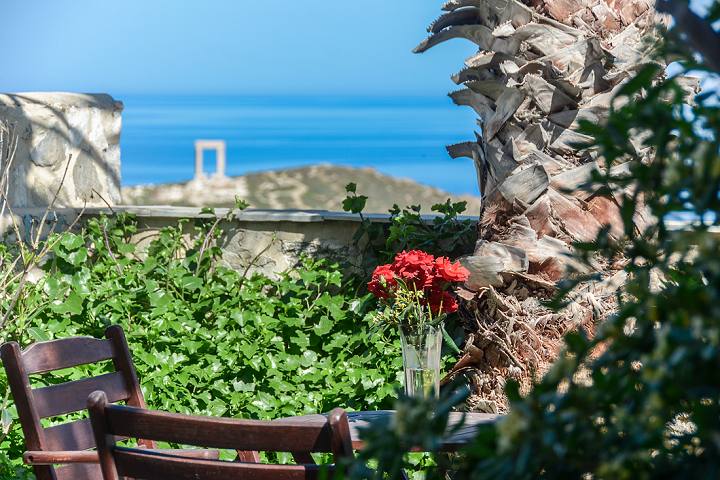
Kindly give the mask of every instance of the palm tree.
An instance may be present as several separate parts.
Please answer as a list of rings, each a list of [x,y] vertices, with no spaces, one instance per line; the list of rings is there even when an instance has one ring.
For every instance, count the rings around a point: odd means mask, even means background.
[[[472,274],[467,291],[461,292],[470,305],[463,319],[468,336],[464,355],[448,377],[464,372],[474,388],[469,406],[482,411],[503,412],[507,405],[503,389],[506,377],[518,379],[526,390],[532,385],[532,372],[542,373],[556,357],[564,333],[581,325],[589,330],[614,307],[614,293],[625,279],[621,266],[609,259],[596,259],[595,267],[603,280],[586,284],[574,294],[575,301],[559,314],[545,307],[542,301],[554,295],[558,281],[578,267],[567,255],[573,243],[594,241],[602,226],[609,226],[611,236],[619,237],[623,228],[619,199],[585,187],[592,171],[605,165],[595,152],[577,147],[592,140],[577,130],[581,119],[602,124],[615,94],[640,66],[650,61],[649,43],[658,22],[651,0],[450,0],[442,7],[446,12],[429,27],[430,36],[415,49],[419,54],[448,39],[463,38],[475,43],[480,49],[452,79],[464,88],[449,94],[456,104],[473,108],[479,117],[475,140],[447,147],[451,157],[471,157],[476,167],[482,202],[475,254],[464,260]],[[646,220],[641,213],[634,218],[639,229]],[[620,175],[623,165],[613,167]]]

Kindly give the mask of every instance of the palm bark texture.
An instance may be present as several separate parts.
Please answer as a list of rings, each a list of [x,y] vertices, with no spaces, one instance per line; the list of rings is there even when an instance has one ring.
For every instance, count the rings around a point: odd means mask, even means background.
[[[592,171],[606,165],[592,150],[578,148],[592,140],[577,130],[581,119],[602,125],[617,90],[643,65],[650,60],[650,42],[659,20],[649,0],[452,0],[443,5],[444,14],[429,27],[430,36],[415,49],[419,54],[445,41],[459,37],[475,43],[479,50],[452,79],[463,88],[449,94],[456,104],[471,107],[477,113],[479,130],[475,140],[447,147],[451,156],[473,158],[483,199],[478,228],[479,238],[474,254],[463,260],[473,275],[461,295],[467,300],[462,321],[468,335],[463,356],[445,380],[464,374],[472,385],[471,409],[490,412],[506,412],[504,385],[507,378],[517,379],[525,390],[530,388],[534,376],[543,373],[557,356],[565,332],[582,326],[592,333],[594,326],[614,308],[615,292],[625,279],[620,263],[611,259],[598,259],[593,263],[602,280],[588,283],[574,293],[574,302],[559,314],[544,306],[544,301],[553,296],[562,277],[582,269],[568,255],[574,242],[593,242],[602,226],[609,226],[611,236],[620,237],[623,227],[619,199],[586,187]],[[639,213],[634,220],[639,229],[650,220]],[[614,172],[621,175],[625,166],[617,165]]]

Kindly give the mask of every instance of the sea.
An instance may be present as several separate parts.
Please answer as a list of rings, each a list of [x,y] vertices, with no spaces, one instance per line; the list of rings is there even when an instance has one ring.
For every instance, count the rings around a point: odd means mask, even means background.
[[[194,141],[199,139],[224,140],[227,145],[227,175],[236,176],[252,172],[292,168],[321,163],[357,167],[371,167],[389,175],[406,178],[456,194],[478,194],[475,170],[470,159],[450,159],[444,146],[474,138],[475,116],[470,109],[457,107],[444,95],[420,97],[376,96],[250,96],[116,95],[124,104],[121,141],[122,181],[124,185],[171,183],[191,180],[194,172]],[[205,153],[205,171],[214,171],[214,153]]]

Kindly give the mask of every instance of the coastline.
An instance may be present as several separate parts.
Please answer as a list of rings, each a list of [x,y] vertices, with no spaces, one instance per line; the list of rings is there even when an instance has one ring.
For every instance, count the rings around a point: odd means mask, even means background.
[[[476,215],[480,208],[480,198],[475,196],[451,194],[440,189],[422,184],[410,179],[385,175],[372,168],[357,168],[327,164],[318,164],[313,166],[256,172],[240,176],[161,184],[147,184],[122,187],[123,203],[127,205],[145,205],[150,204],[176,206],[221,207],[233,206],[236,197],[245,200],[254,208],[283,209],[308,209],[341,210],[347,183],[357,183],[358,193],[368,196],[366,212],[384,213],[396,203],[401,207],[420,204],[427,212],[433,204],[445,202],[449,198],[453,201],[468,201],[466,213]]]

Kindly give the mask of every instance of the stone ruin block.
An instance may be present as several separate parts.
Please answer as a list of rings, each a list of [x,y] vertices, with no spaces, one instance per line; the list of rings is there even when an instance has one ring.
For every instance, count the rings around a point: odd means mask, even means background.
[[[17,148],[10,167],[8,197],[11,206],[17,208],[47,207],[63,181],[55,204],[55,208],[112,205],[121,203],[120,154],[120,143],[122,103],[105,94],[48,93],[30,93],[0,94],[0,123],[5,123],[9,127],[11,134],[2,136],[0,147],[5,153],[13,133],[18,139]],[[7,158],[2,157],[2,170],[7,164]]]

